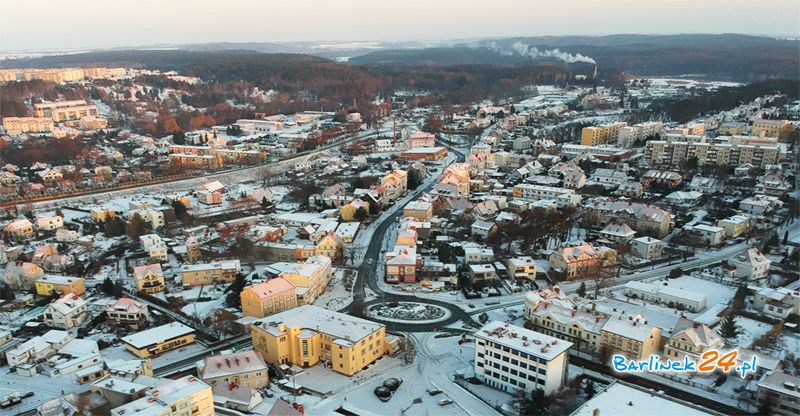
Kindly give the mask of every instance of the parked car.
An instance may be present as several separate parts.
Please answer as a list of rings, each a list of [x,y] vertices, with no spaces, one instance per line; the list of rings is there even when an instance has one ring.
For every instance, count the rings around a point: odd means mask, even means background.
[[[438,405],[443,406],[453,403],[453,400],[449,398],[445,398],[438,401]]]
[[[375,388],[374,393],[381,401],[386,402],[390,400],[392,396],[393,392],[388,388],[383,386],[379,386]]]
[[[432,387],[428,389],[427,390],[428,394],[432,396],[438,395],[439,394],[443,392],[438,388]]]

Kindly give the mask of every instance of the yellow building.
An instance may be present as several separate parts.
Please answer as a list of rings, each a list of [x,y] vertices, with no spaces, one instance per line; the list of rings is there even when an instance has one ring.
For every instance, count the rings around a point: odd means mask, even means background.
[[[148,294],[163,292],[165,288],[165,281],[163,272],[160,263],[154,263],[152,264],[142,265],[134,268],[134,278],[138,291]]]
[[[187,376],[176,380],[164,379],[152,379],[157,384],[147,391],[144,396],[111,410],[111,416],[213,416],[215,413],[212,388],[195,376]]]
[[[649,325],[641,315],[630,316],[619,315],[608,319],[601,331],[601,351],[610,354],[621,354],[629,359],[642,360],[648,360],[650,355],[659,353],[662,329]]]
[[[246,287],[240,294],[243,315],[248,316],[261,318],[291,309],[297,307],[297,295],[295,286],[288,280],[281,277],[264,282]]]
[[[581,132],[581,145],[588,146],[594,146],[604,144],[611,142],[616,143],[618,138],[619,133],[622,128],[627,126],[627,123],[622,122],[618,123],[613,123],[596,126],[584,127]]]
[[[310,257],[303,263],[276,263],[270,266],[270,271],[275,273],[289,282],[296,288],[296,294],[299,300],[307,304],[313,303],[325,290],[330,280],[332,272],[332,265],[330,257],[320,255]]]
[[[314,248],[314,254],[317,256],[324,256],[336,260],[343,258],[344,255],[345,245],[344,241],[334,233],[329,233],[318,242]]]
[[[383,356],[392,346],[387,342],[384,325],[311,305],[306,305],[271,316],[268,323],[257,323],[252,326],[253,349],[261,354],[267,363],[275,365],[290,364],[306,368],[314,365],[321,361],[329,363],[334,371],[351,376]]]
[[[37,295],[42,296],[49,296],[55,292],[60,294],[73,293],[79,296],[86,292],[84,278],[63,276],[44,276],[34,282]]]
[[[346,222],[353,221],[356,219],[356,213],[358,209],[363,208],[368,215],[370,211],[369,203],[359,199],[356,199],[347,204],[344,205],[339,208],[339,214],[342,220]]]
[[[95,208],[90,210],[90,216],[92,220],[98,223],[104,222],[108,218],[114,218],[116,215],[116,211],[108,209],[99,208]]]
[[[52,119],[39,117],[5,117],[3,120],[3,127],[6,133],[11,135],[27,133],[47,133],[52,132],[54,125]]]
[[[430,202],[422,201],[412,201],[405,206],[403,210],[403,217],[411,217],[423,222],[431,220],[433,213],[433,206]]]
[[[216,284],[229,283],[233,282],[239,272],[240,266],[239,260],[225,260],[206,264],[186,265],[181,266],[181,280],[183,285],[195,286]]]
[[[675,361],[682,361],[685,356],[689,356],[690,360],[698,361],[704,352],[711,349],[721,349],[724,345],[724,340],[712,329],[706,325],[697,323],[681,318],[677,325],[675,330],[665,346],[664,351],[666,358]]]
[[[791,133],[792,125],[790,121],[786,120],[776,120],[762,119],[754,121],[751,129],[751,133],[753,136],[772,137],[776,137],[780,139],[785,139]]]
[[[195,339],[194,329],[177,322],[173,322],[168,324],[153,328],[130,335],[126,336],[121,339],[128,351],[140,358],[147,358],[153,356],[194,343]]]

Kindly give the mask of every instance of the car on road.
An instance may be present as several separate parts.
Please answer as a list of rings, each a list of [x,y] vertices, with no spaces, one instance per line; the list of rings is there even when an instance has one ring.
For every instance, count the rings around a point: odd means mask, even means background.
[[[453,400],[449,398],[445,398],[438,401],[438,405],[441,406],[449,405],[449,404],[453,403]]]
[[[438,388],[432,387],[427,389],[427,393],[432,396],[438,395],[439,394],[443,392]]]

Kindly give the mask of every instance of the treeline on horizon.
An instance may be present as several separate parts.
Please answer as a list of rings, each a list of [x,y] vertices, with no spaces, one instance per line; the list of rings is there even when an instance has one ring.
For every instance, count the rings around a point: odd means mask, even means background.
[[[650,108],[654,114],[663,114],[673,121],[683,123],[706,114],[731,109],[765,95],[780,93],[786,95],[788,100],[800,100],[800,80],[767,80],[736,87],[723,87],[715,91],[704,91],[695,96],[681,99],[666,99],[655,101]]]

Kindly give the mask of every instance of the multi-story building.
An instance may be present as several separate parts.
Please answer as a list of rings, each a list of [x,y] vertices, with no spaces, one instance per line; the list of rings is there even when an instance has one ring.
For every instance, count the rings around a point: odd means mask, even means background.
[[[411,135],[409,139],[411,147],[414,148],[431,147],[435,146],[435,137],[433,134],[421,131],[417,131]]]
[[[606,198],[596,198],[589,201],[586,205],[586,214],[584,218],[593,226],[604,226],[612,222],[618,222],[625,223],[639,234],[650,235],[660,238],[667,235],[672,225],[672,216],[662,209],[644,204]]]
[[[384,325],[311,305],[304,305],[269,317],[269,322],[259,322],[251,326],[254,350],[260,353],[266,362],[273,365],[290,364],[305,368],[313,366],[322,361],[328,363],[334,371],[351,376],[383,356],[392,347],[387,343]]]
[[[750,280],[757,280],[765,278],[768,276],[771,260],[765,256],[756,248],[750,248],[740,253],[728,260],[728,263],[735,268],[734,276],[741,279]]]
[[[757,384],[757,400],[760,406],[768,406],[770,414],[785,416],[795,416],[800,413],[800,381],[800,377],[790,375],[780,370],[775,370],[762,378]]]
[[[631,252],[638,257],[645,259],[652,260],[661,258],[663,254],[664,242],[660,240],[646,236],[636,238],[631,241]]]
[[[157,383],[145,392],[145,396],[110,410],[112,416],[149,416],[153,415],[164,416],[211,416],[215,415],[213,396],[211,387],[194,376],[188,376],[175,380],[164,379],[160,380],[156,379]]]
[[[691,361],[700,361],[700,358],[705,351],[712,349],[719,350],[724,346],[724,339],[712,329],[706,325],[690,321],[684,318],[681,318],[669,338],[664,348],[664,352],[665,358],[675,361],[682,361],[687,355]]]
[[[177,322],[171,322],[171,323],[132,334],[122,338],[121,339],[128,351],[140,358],[146,358],[150,357],[191,344],[195,342],[195,330],[192,328]]]
[[[628,125],[624,122],[613,123],[596,126],[586,127],[582,129],[581,136],[581,145],[588,146],[594,146],[608,143],[608,142],[617,140],[620,130]]]
[[[49,118],[37,117],[3,117],[3,127],[6,133],[10,135],[16,135],[28,133],[49,133],[53,131],[54,125],[53,120]]]
[[[290,282],[296,289],[296,293],[299,300],[307,304],[313,303],[325,290],[330,280],[332,273],[332,263],[330,258],[322,255],[309,257],[304,263],[276,263],[270,266],[268,271],[274,273]]]
[[[510,277],[516,280],[536,280],[537,266],[534,260],[529,256],[522,256],[520,257],[514,257],[506,260],[506,266]]]
[[[414,201],[407,203],[403,210],[403,217],[411,217],[416,219],[419,221],[430,221],[433,214],[433,206],[430,202],[424,201]]]
[[[512,197],[536,201],[541,200],[553,200],[557,201],[558,205],[563,207],[572,206],[576,206],[581,203],[581,198],[574,189],[563,188],[529,184],[523,183],[524,184],[515,185],[512,190]]]
[[[31,238],[35,235],[33,228],[33,224],[26,218],[22,218],[9,222],[3,229],[3,233],[12,240],[19,241],[27,240]]]
[[[760,119],[754,121],[751,129],[751,133],[753,136],[768,137],[775,137],[781,139],[785,139],[790,134],[792,127],[792,123],[787,120],[778,120]]]
[[[525,307],[525,315],[530,325],[534,330],[572,343],[577,351],[599,354],[601,345],[601,330],[608,318],[591,310],[583,310],[561,299],[548,299],[535,292],[531,291],[526,294]]]
[[[265,282],[252,285],[245,288],[240,295],[243,315],[248,316],[261,318],[288,310],[297,306],[297,295],[295,286],[288,280],[282,277],[279,277]]]
[[[62,329],[69,329],[81,325],[88,317],[86,302],[76,294],[68,293],[58,299],[48,304],[43,313],[44,319],[44,323],[49,326]]]
[[[616,264],[616,251],[610,248],[604,247],[595,248],[592,244],[583,244],[581,245],[560,248],[552,253],[549,257],[550,267],[550,272],[555,276],[568,280],[585,278],[596,274],[600,268]]]
[[[749,232],[752,227],[752,220],[749,216],[741,214],[718,220],[717,226],[723,229],[726,237],[731,238],[736,238]]]
[[[165,288],[165,279],[160,263],[153,263],[134,267],[134,279],[136,283],[137,291],[148,294],[163,292]]]
[[[55,293],[63,294],[72,293],[79,296],[83,294],[86,290],[85,286],[85,282],[83,278],[78,277],[51,275],[46,275],[36,280],[34,283],[37,295],[42,296],[49,296]]]
[[[407,171],[399,170],[395,170],[390,172],[380,179],[380,184],[385,190],[385,195],[389,201],[393,201],[401,197],[407,190],[407,182],[408,178]]]
[[[100,115],[97,106],[92,104],[88,104],[85,100],[73,100],[75,101],[53,102],[34,104],[34,112],[37,117],[49,117],[55,122],[61,122],[81,119],[83,117],[97,117]]]
[[[181,265],[181,281],[183,285],[194,286],[229,283],[234,281],[240,269],[240,264],[239,260],[221,260],[216,262],[204,264],[186,265]]]
[[[785,287],[775,289],[771,288],[762,288],[755,293],[753,305],[754,309],[761,311],[765,314],[778,319],[784,319],[791,314],[800,314],[800,291],[792,290]]]
[[[645,152],[645,158],[651,166],[680,166],[691,159],[696,159],[698,166],[736,166],[747,163],[760,167],[778,163],[781,158],[780,148],[775,144],[732,138],[718,138],[710,142],[703,136],[666,135],[663,140],[651,140],[646,143]]]
[[[148,323],[149,312],[146,305],[136,300],[124,297],[106,308],[106,322],[113,329],[125,331],[140,331],[146,328]]]
[[[660,348],[661,336],[661,329],[651,325],[640,315],[619,315],[608,319],[601,331],[601,353],[620,354],[630,359],[647,360],[651,354],[657,354]]]
[[[547,396],[561,389],[566,382],[570,348],[572,343],[537,332],[498,321],[491,321],[475,332],[475,354],[474,369],[476,377],[485,385],[510,393],[523,391],[528,394],[537,389],[542,389]]]
[[[268,367],[264,360],[259,353],[253,350],[245,350],[206,357],[198,366],[199,377],[205,382],[213,386],[218,383],[223,384],[234,384],[238,386],[246,386],[256,390],[269,386]]]

